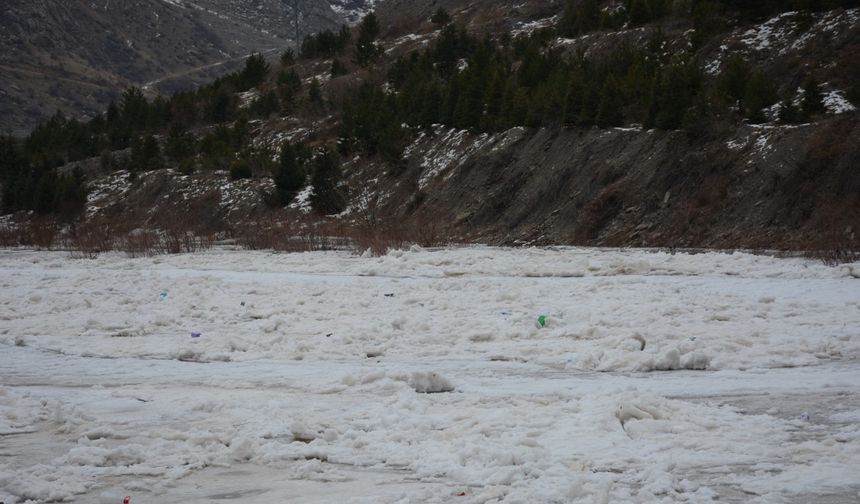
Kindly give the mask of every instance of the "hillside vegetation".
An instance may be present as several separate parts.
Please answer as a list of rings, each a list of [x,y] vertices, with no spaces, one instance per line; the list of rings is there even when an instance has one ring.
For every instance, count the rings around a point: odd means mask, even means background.
[[[187,176],[213,184],[207,192],[222,232],[289,233],[289,222],[307,222],[309,215],[338,215],[336,222],[362,227],[362,237],[395,236],[394,241],[478,240],[505,243],[566,243],[700,247],[772,247],[816,250],[842,259],[858,248],[860,128],[856,106],[860,100],[860,10],[853,1],[742,2],[661,0],[538,2],[452,2],[429,5],[389,1],[356,26],[307,36],[298,55],[288,50],[274,64],[258,53],[247,59],[242,69],[195,90],[149,100],[135,87],[94,120],[80,122],[58,114],[22,141],[2,138],[2,210],[21,219],[38,213],[77,225],[97,218],[127,221],[125,227],[156,226],[154,207],[176,210],[206,204],[207,198],[170,198],[171,189]],[[123,175],[123,200],[133,193],[145,212],[115,198],[106,212],[103,177],[119,169]],[[229,201],[221,193],[244,179],[257,188]],[[428,222],[440,223],[431,238],[405,237],[404,228],[428,229]],[[234,181],[214,182],[222,172]]]

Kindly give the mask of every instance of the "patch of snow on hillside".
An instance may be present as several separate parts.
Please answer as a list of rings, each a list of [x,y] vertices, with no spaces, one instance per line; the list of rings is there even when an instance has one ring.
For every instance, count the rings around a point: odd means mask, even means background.
[[[302,189],[288,206],[291,209],[297,209],[305,213],[310,213],[312,209],[310,201],[310,197],[312,192],[313,187],[309,184]]]
[[[783,41],[790,35],[790,31],[794,29],[794,23],[786,21],[796,16],[797,12],[791,11],[779,15],[749,30],[743,34],[741,41],[743,44],[755,50],[762,50],[767,49],[776,44]]]
[[[725,56],[729,48],[726,44],[721,45],[717,54],[711,61],[706,64],[704,70],[708,75],[715,76],[720,73]]]
[[[121,170],[104,177],[96,179],[89,184],[88,188],[86,213],[89,218],[102,210],[105,204],[109,201],[119,200],[130,190],[132,183],[129,179],[129,172]]]
[[[506,148],[523,138],[526,130],[521,127],[516,127],[499,134],[486,134],[472,135],[466,130],[460,130],[453,128],[446,130],[440,125],[435,125],[432,136],[422,131],[413,143],[404,150],[404,156],[408,158],[420,156],[420,165],[423,170],[419,182],[419,188],[424,189],[436,178],[445,173],[446,179],[455,173],[454,168],[458,168],[480,151],[494,153]]]
[[[728,141],[726,145],[730,150],[735,151],[740,151],[747,147],[749,141],[748,137],[743,139],[735,139]]]
[[[419,189],[425,189],[431,181],[445,172],[449,172],[449,176],[453,173],[452,168],[461,166],[465,162],[477,151],[505,136],[493,135],[485,133],[478,135],[469,143],[465,142],[470,135],[468,131],[452,128],[445,131],[442,126],[436,125],[434,137],[425,151],[421,152],[421,166],[423,171],[419,181]],[[426,146],[423,142],[428,138],[423,132],[405,151],[405,155],[409,157]]]
[[[374,10],[381,0],[331,0],[330,5],[333,11],[344,18],[349,25],[354,25],[359,23],[363,17]]]
[[[511,32],[514,37],[525,34],[528,35],[537,30],[554,26],[560,18],[559,14],[551,17],[541,19],[528,22],[520,22]]]
[[[272,131],[265,131],[254,137],[252,141],[253,146],[259,148],[267,148],[273,152],[276,161],[281,149],[285,142],[295,143],[302,142],[308,139],[311,133],[309,129],[305,127],[294,127],[291,129]]]
[[[260,93],[255,89],[251,89],[251,90],[244,92],[238,94],[239,101],[238,106],[239,109],[248,109],[256,100],[260,98]]]
[[[851,103],[847,100],[842,92],[838,90],[834,90],[824,93],[823,98],[824,105],[831,114],[840,114],[854,111],[858,109]]]
[[[767,154],[774,150],[774,146],[769,142],[769,138],[765,135],[767,134],[763,134],[757,138],[754,145],[755,151],[763,158],[767,156]]]
[[[238,205],[242,202],[255,201],[258,199],[261,192],[273,192],[275,188],[274,183],[270,177],[266,177],[262,179],[246,179],[232,180],[228,178],[224,179],[219,188],[220,199],[219,206],[229,213],[240,210]],[[196,199],[206,195],[198,189],[197,194],[191,194],[191,199]]]
[[[414,42],[418,41],[423,47],[429,44],[431,40],[436,38],[440,31],[438,30],[431,33],[425,34],[420,34],[410,33],[395,39],[385,51],[387,54],[391,54],[396,49],[402,45],[410,42]]]
[[[442,137],[437,139],[429,150],[423,153],[423,157],[421,162],[422,174],[419,180],[419,189],[423,189],[428,185],[431,180],[450,168],[456,162],[461,158],[460,154],[458,150],[468,132],[467,130],[459,130],[455,128],[450,128]],[[440,133],[441,125],[436,130],[437,137]]]

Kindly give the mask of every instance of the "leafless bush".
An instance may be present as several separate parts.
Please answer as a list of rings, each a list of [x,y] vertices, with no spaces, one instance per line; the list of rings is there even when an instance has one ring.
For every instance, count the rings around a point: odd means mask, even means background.
[[[178,207],[161,214],[157,222],[157,233],[158,240],[156,252],[163,254],[191,253],[210,248],[213,240],[212,235],[212,230],[200,225],[197,220],[188,212]]]
[[[19,240],[20,233],[17,225],[10,223],[2,223],[0,226],[0,247],[14,247],[20,245]]]
[[[343,241],[344,234],[342,226],[338,222],[317,219],[311,216],[307,216],[298,220],[295,224],[293,233],[288,242],[285,250],[292,251],[311,251],[332,250],[336,248],[338,242]]]
[[[442,216],[438,214],[425,212],[417,216],[410,221],[411,233],[413,241],[422,247],[436,247],[441,246],[449,242],[443,226],[443,220]]]
[[[117,244],[117,248],[133,258],[140,257],[147,257],[155,255],[161,250],[160,238],[157,231],[149,229],[136,229],[128,232],[119,239]]]
[[[282,214],[271,213],[259,217],[255,220],[243,222],[233,228],[232,232],[239,245],[248,250],[283,250],[291,232],[290,223]]]
[[[246,222],[234,228],[233,232],[238,244],[244,248],[252,250],[272,250],[290,252],[297,252],[327,250],[334,249],[344,242],[346,234],[342,225],[335,221],[331,221],[313,216],[292,215],[278,212],[261,217],[253,221]]]
[[[813,234],[800,243],[798,248],[804,251],[804,255],[811,258],[817,259],[828,265],[835,265],[860,261],[860,239],[856,225],[860,220],[860,209],[857,205],[847,208],[831,201],[819,207],[816,215],[811,222],[809,229],[813,229]]]
[[[820,232],[817,237],[806,242],[802,248],[805,256],[822,261],[826,265],[832,266],[860,261],[860,242],[857,238],[854,230],[850,226],[846,229],[838,229],[830,228]]]
[[[18,227],[21,232],[19,240],[21,245],[28,246],[32,246],[39,249],[51,250],[57,242],[60,228],[56,220],[50,217],[34,217],[28,224]]]
[[[392,250],[402,249],[414,243],[412,230],[408,224],[399,222],[378,222],[374,224],[363,222],[353,226],[349,235],[352,246],[356,252],[361,253],[369,250],[374,256],[381,256]]]
[[[115,232],[113,224],[107,219],[103,218],[95,218],[89,221],[73,226],[69,236],[68,248],[76,255],[87,258],[94,258],[103,252],[114,250],[115,244]]]
[[[833,266],[860,261],[860,248],[853,248],[845,242],[831,243],[828,247],[811,251],[810,256],[821,261],[826,265]]]

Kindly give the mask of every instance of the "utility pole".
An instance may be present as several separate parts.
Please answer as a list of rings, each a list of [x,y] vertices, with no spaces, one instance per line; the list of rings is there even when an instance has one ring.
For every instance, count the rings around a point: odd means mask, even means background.
[[[299,8],[301,0],[293,0],[293,9],[294,21],[295,33],[296,55],[297,58],[300,54],[301,42],[300,21],[300,17],[301,13]]]

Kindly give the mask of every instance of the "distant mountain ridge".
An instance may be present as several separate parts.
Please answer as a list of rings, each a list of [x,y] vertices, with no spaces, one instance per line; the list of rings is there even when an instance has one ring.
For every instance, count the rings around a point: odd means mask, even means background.
[[[58,110],[72,116],[90,117],[104,109],[107,103],[126,87],[156,82],[161,86],[153,90],[169,93],[180,87],[187,87],[208,81],[239,66],[246,55],[253,51],[280,51],[294,43],[292,1],[273,0],[5,0],[0,22],[0,130],[22,134]],[[335,27],[348,20],[343,17],[362,13],[363,1],[336,1],[337,12],[326,0],[301,0],[302,34]]]

